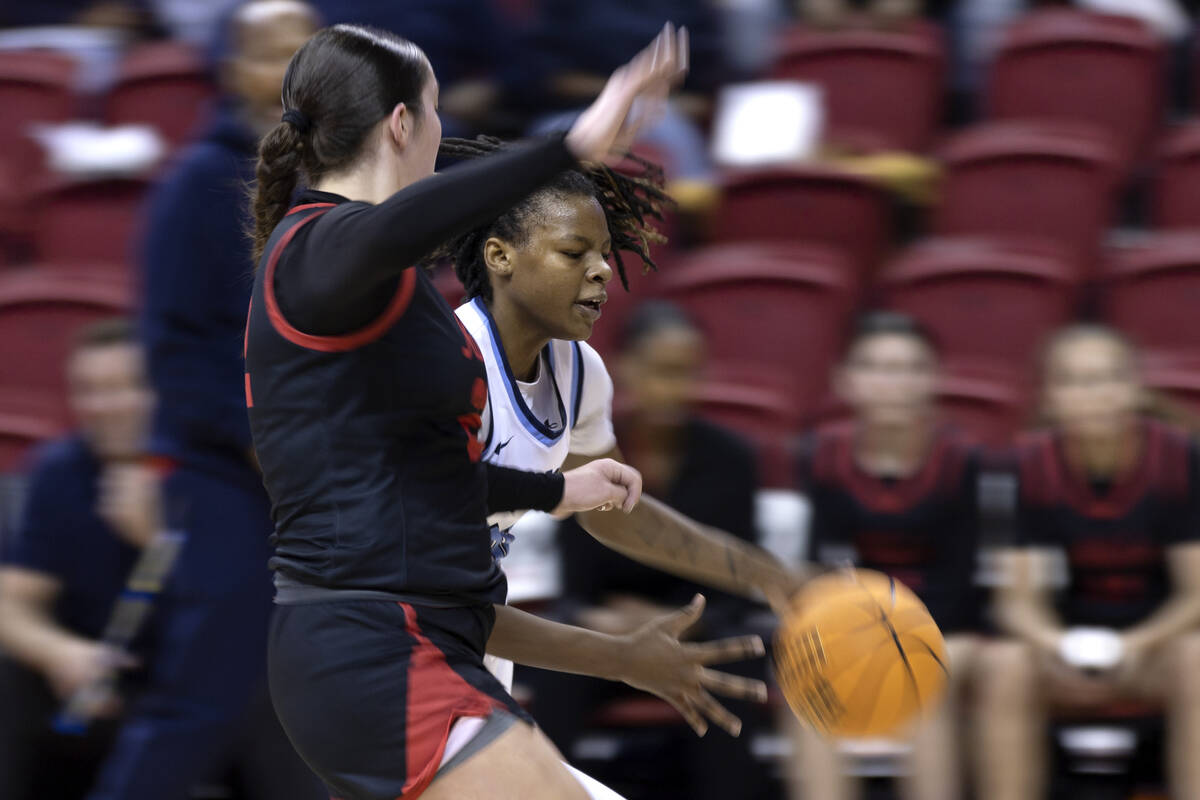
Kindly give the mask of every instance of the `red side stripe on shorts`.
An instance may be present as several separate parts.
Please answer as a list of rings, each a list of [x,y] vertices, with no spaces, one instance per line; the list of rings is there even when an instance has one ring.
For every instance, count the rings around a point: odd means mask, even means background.
[[[421,632],[415,610],[408,603],[399,603],[405,615],[406,632],[417,641],[408,665],[406,740],[406,780],[400,800],[415,800],[428,786],[435,776],[440,765],[451,726],[459,717],[486,716],[499,706],[497,701],[472,686],[449,666],[442,651]]]

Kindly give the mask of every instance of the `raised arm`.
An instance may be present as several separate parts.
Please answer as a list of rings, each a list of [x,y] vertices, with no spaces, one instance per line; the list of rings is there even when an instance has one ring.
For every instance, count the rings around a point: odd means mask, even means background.
[[[648,108],[653,109],[683,77],[687,69],[687,34],[668,25],[644,51],[611,75],[598,99],[584,111],[566,134],[505,152],[416,181],[377,205],[357,204],[333,210],[307,234],[310,257],[280,268],[289,275],[278,287],[280,303],[291,321],[307,333],[333,335],[353,330],[370,321],[386,303],[400,274],[431,253],[441,242],[496,217],[577,160],[600,161],[629,146]]]

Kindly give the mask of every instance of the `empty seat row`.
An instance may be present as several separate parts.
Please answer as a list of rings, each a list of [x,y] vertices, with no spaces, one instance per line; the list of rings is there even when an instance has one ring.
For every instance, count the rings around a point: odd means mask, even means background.
[[[1148,154],[1152,140],[1165,118],[1167,48],[1150,29],[1136,19],[1073,9],[1053,8],[1034,11],[1018,18],[1003,31],[986,78],[982,107],[986,120],[1021,120],[1047,119],[1091,124],[1111,137],[1118,163],[1124,172]],[[821,30],[798,25],[781,33],[773,77],[815,83],[822,89],[830,139],[865,149],[896,149],[926,153],[934,148],[942,118],[948,63],[946,39],[941,27],[921,20],[889,30]]]
[[[31,222],[28,206],[34,196],[48,181],[42,151],[29,134],[38,123],[66,123],[81,116],[81,100],[74,92],[78,64],[70,57],[53,52],[16,51],[0,53],[0,232],[21,232],[29,229]],[[104,100],[102,121],[110,125],[143,124],[155,127],[171,147],[180,145],[194,135],[208,113],[216,90],[200,55],[184,45],[168,42],[137,46],[127,54],[120,65],[116,82]]]

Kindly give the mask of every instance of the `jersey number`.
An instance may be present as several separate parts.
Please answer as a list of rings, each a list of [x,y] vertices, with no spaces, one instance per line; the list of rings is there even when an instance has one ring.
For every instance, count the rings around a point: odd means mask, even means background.
[[[471,462],[477,462],[482,458],[483,444],[477,436],[482,424],[482,415],[487,399],[487,385],[485,379],[477,377],[472,385],[471,402],[474,412],[459,416],[458,421],[466,433],[468,452]],[[483,362],[483,357],[478,345],[460,320],[455,317],[465,341],[462,354],[465,359]]]

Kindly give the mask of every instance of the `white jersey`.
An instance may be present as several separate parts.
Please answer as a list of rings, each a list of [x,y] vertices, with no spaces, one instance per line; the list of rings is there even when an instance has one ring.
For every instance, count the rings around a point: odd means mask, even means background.
[[[586,343],[552,340],[539,355],[536,377],[528,383],[514,379],[491,316],[483,302],[478,297],[456,309],[457,315],[480,348],[487,369],[488,398],[479,435],[484,447],[482,459],[498,465],[535,472],[558,470],[569,455],[598,456],[611,450],[616,443],[611,416],[613,385],[599,354]],[[492,514],[488,521],[503,532],[512,527],[524,512]]]
[[[529,383],[515,380],[493,321],[483,301],[476,298],[456,309],[457,316],[478,345],[487,369],[488,398],[479,435],[484,447],[482,459],[498,465],[540,473],[560,469],[569,454],[596,456],[610,451],[616,445],[611,416],[613,385],[599,354],[586,343],[552,340],[539,356],[536,377]],[[526,512],[504,512],[488,517],[493,527],[493,555],[499,559],[506,555],[513,538],[508,530]],[[508,690],[512,689],[513,663],[491,656],[484,656],[486,665]]]

